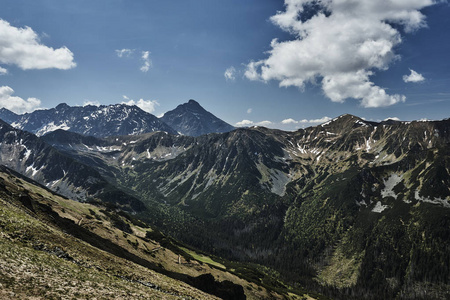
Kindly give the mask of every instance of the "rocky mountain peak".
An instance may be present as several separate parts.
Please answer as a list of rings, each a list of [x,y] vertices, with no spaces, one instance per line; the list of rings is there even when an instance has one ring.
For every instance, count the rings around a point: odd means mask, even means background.
[[[187,104],[192,105],[190,106],[194,106],[201,107],[199,103],[196,101],[192,99],[190,99]]]
[[[65,103],[61,103],[59,104],[54,108],[57,110],[69,109],[71,107],[67,104]]]
[[[166,113],[165,115],[160,119],[183,135],[198,136],[210,133],[221,133],[234,130],[234,127],[218,118],[206,110],[197,102],[191,99],[186,103],[180,105],[173,110]]]

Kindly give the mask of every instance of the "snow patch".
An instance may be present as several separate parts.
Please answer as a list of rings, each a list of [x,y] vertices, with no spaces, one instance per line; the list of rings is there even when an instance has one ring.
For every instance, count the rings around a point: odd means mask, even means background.
[[[398,195],[397,196],[393,190],[393,188],[403,180],[403,177],[396,174],[391,174],[391,176],[386,179],[384,179],[384,183],[385,187],[381,192],[381,194],[383,198],[390,197],[397,199]]]
[[[450,204],[447,199],[437,198],[432,199],[427,197],[423,197],[419,195],[419,191],[417,189],[415,192],[415,199],[418,201],[420,201],[428,203],[440,205],[447,208],[450,208]]]
[[[49,123],[40,128],[36,133],[37,136],[42,136],[50,132],[51,132],[55,131],[59,129],[66,130],[66,131],[70,129],[70,125],[69,127],[66,122],[60,123],[62,124],[56,125],[53,121]]]
[[[29,171],[32,171],[32,177],[33,177],[39,172],[41,168],[40,169],[36,169],[34,166],[34,164],[33,164],[29,166],[28,166],[25,171],[27,173],[29,173]]]
[[[28,159],[31,154],[33,152],[24,146],[26,150],[24,154],[24,159],[25,161],[28,160]]]
[[[382,205],[380,201],[378,201],[375,206],[372,210],[372,212],[379,213],[383,212],[387,207],[388,209],[388,206],[386,205]]]
[[[284,196],[286,190],[286,186],[291,180],[290,175],[286,174],[285,173],[275,169],[273,169],[269,171],[272,184],[271,191],[271,192],[280,196]]]

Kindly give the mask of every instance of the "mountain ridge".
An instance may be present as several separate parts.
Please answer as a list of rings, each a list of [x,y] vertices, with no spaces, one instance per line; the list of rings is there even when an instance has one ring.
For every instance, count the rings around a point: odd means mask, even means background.
[[[424,290],[438,298],[448,296],[450,273],[445,265],[449,258],[446,236],[450,235],[449,227],[441,224],[450,224],[450,120],[401,122],[395,121],[370,122],[351,115],[343,115],[323,124],[290,132],[261,127],[239,128],[229,132],[204,135],[195,137],[156,132],[142,135],[93,138],[59,130],[39,138],[74,160],[92,167],[113,186],[143,202],[148,209],[136,212],[136,216],[189,245],[213,254],[231,259],[262,264],[276,270],[281,278],[339,299],[422,299]],[[15,144],[18,139],[11,139],[12,133],[3,138],[3,144]],[[8,161],[9,155],[1,159]]]
[[[0,118],[16,128],[28,131],[40,136],[44,135],[49,132],[61,129],[92,136],[101,137],[125,135],[136,135],[150,132],[163,131],[172,134],[180,134],[196,136],[210,133],[231,131],[235,128],[207,111],[197,102],[191,99],[186,103],[180,105],[175,109],[166,113],[162,118],[158,118],[134,105],[118,104],[97,106],[93,105],[79,106],[70,106],[65,103],[58,104],[55,108],[38,110],[20,115],[14,113],[4,108],[0,109]]]
[[[259,127],[241,128],[226,133],[189,137],[174,136],[157,133],[137,139],[132,144],[121,141],[114,160],[97,152],[96,157],[106,165],[113,165],[117,186],[132,188],[138,198],[157,209],[153,212],[147,211],[140,216],[166,232],[190,244],[220,256],[266,264],[282,272],[289,278],[315,278],[316,282],[334,285],[333,281],[339,279],[338,289],[351,289],[355,299],[383,297],[389,299],[399,295],[407,299],[415,297],[426,284],[417,276],[412,274],[407,264],[413,264],[416,271],[432,281],[431,290],[441,296],[450,273],[443,270],[438,276],[426,265],[415,259],[418,254],[437,264],[446,260],[445,242],[433,247],[437,255],[433,258],[424,252],[434,239],[427,240],[421,247],[414,244],[418,229],[434,236],[434,229],[425,224],[446,223],[450,216],[450,156],[447,149],[450,142],[450,120],[419,122],[370,122],[351,115],[344,115],[323,124],[290,132]],[[79,160],[93,153],[83,146],[70,154]],[[339,277],[336,265],[346,257],[349,264],[345,270],[346,278]],[[401,235],[402,248],[393,248],[388,240]],[[370,254],[385,250],[386,258],[376,259]],[[307,280],[302,283],[317,288],[316,283]],[[54,144],[58,149],[66,144],[61,141]],[[385,228],[390,228],[381,239],[378,232],[384,232]],[[384,278],[395,278],[395,284],[390,283]],[[450,232],[440,226],[438,231]],[[376,270],[381,270],[384,275],[380,277]],[[403,226],[398,217],[409,226]],[[415,288],[407,282],[415,282]]]

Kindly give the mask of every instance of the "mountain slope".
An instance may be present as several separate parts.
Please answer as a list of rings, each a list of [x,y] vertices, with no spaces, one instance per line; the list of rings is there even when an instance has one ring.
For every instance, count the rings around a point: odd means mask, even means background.
[[[19,130],[12,127],[6,123],[0,120],[0,163],[14,170],[19,173],[28,177],[63,195],[77,200],[84,201],[94,197],[109,202],[121,205],[123,209],[137,211],[145,209],[143,203],[137,199],[126,194],[109,183],[102,177],[98,171],[86,164],[81,163],[68,156],[61,153],[34,135],[28,132]]]
[[[327,293],[334,298],[349,299],[395,299],[420,299],[430,295],[436,298],[447,298],[450,282],[448,241],[450,216],[450,120],[427,122],[368,122],[352,115],[344,115],[324,124],[292,132],[286,132],[258,127],[196,137],[174,136],[162,132],[139,136],[66,143],[63,131],[60,137],[53,136],[53,145],[79,161],[90,161],[100,172],[113,174],[108,180],[140,199],[152,208],[137,215],[187,243],[219,255],[239,260],[261,263],[277,269],[281,277]]]
[[[0,119],[10,124],[18,120],[19,117],[20,116],[15,113],[3,107],[3,108],[0,109]]]
[[[120,104],[105,106],[94,106],[90,105],[82,107],[77,106],[71,107],[63,103],[54,108],[45,110],[39,110],[21,115],[13,115],[5,109],[0,111],[0,119],[3,119],[16,128],[34,133],[39,136],[58,129],[63,129],[82,134],[100,137],[118,135],[133,135],[157,131],[164,131],[175,134],[178,133],[153,115],[144,111],[136,106],[131,106]]]
[[[63,198],[4,167],[0,166],[0,255],[1,259],[0,278],[0,294],[3,298],[20,299],[38,297],[52,298],[81,297],[159,299],[281,299],[283,295],[268,291],[257,283],[240,278],[228,267],[229,263],[223,260],[221,264],[180,245],[176,242],[128,215],[98,203],[96,205],[81,203]],[[291,294],[290,299],[295,299],[295,295]]]
[[[161,120],[182,134],[190,136],[198,136],[210,133],[222,133],[234,130],[234,127],[223,121],[201,107],[199,103],[193,100],[189,100],[188,102],[180,105],[173,110],[165,113]]]

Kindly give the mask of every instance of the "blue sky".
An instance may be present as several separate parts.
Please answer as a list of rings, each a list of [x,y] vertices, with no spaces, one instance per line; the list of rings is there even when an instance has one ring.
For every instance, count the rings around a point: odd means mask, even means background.
[[[197,100],[204,108],[233,125],[261,125],[289,130],[317,124],[329,117],[349,113],[371,120],[382,120],[391,116],[404,120],[423,119],[441,119],[450,117],[450,8],[447,2],[434,3],[430,0],[386,0],[382,1],[324,0],[312,8],[310,0],[252,0],[186,0],[182,1],[118,0],[45,0],[39,1],[17,0],[0,0],[0,105],[19,112],[30,111],[37,108],[52,108],[62,101],[74,106],[88,103],[109,104],[125,102],[137,104],[158,116],[191,99]]]

